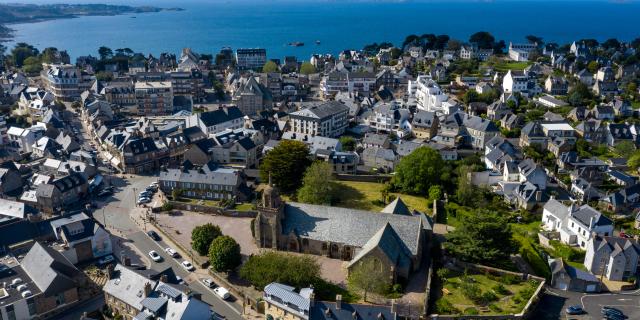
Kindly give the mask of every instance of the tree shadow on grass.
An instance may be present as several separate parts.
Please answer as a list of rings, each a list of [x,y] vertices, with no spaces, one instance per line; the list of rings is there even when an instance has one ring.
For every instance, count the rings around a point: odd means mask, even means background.
[[[363,210],[372,210],[373,208],[372,203],[368,201],[364,193],[350,186],[344,184],[338,183],[334,183],[334,193],[335,199],[333,205],[337,206]]]

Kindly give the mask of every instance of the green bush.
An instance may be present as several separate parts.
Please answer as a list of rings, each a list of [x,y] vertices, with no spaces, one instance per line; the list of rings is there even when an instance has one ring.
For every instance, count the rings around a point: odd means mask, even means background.
[[[480,298],[481,304],[485,305],[491,302],[498,300],[498,298],[496,294],[490,291],[487,291],[482,293]]]
[[[479,312],[476,308],[472,307],[468,307],[470,308],[466,308],[463,313],[466,315],[478,315],[479,313]]]
[[[585,253],[584,251],[573,248],[556,240],[551,240],[550,243],[553,248],[553,252],[555,257],[560,257],[568,261],[579,262],[584,261]]]
[[[496,313],[501,313],[502,311],[502,309],[495,304],[491,304],[488,306],[490,310]]]
[[[518,276],[511,274],[504,274],[504,275],[500,277],[500,281],[508,285],[518,284],[522,282],[522,278]]]
[[[469,299],[475,302],[476,303],[481,303],[483,299],[482,296],[482,291],[478,285],[474,283],[472,283],[466,282],[463,278],[463,284],[462,282],[460,286],[464,296]]]
[[[496,284],[492,289],[496,294],[505,295],[509,294],[509,290],[502,284]]]
[[[548,264],[544,260],[537,252],[529,241],[525,241],[520,249],[520,254],[525,261],[532,267],[536,275],[549,279],[551,275]]]
[[[248,281],[255,287],[261,290],[268,284],[272,282],[277,282],[300,288],[308,286],[318,282],[320,278],[320,267],[316,260],[310,256],[302,256],[270,251],[271,252],[264,252],[258,255],[251,256],[244,265],[240,268],[240,277]]]
[[[459,310],[455,308],[451,302],[444,298],[440,298],[442,299],[437,300],[435,306],[435,313],[440,314],[459,314],[460,312]]]

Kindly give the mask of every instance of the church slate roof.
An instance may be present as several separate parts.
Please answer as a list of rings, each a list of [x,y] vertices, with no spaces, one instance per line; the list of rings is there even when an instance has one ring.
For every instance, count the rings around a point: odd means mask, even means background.
[[[282,222],[282,230],[284,235],[292,232],[302,237],[322,241],[328,241],[350,245],[361,248],[384,226],[389,223],[412,255],[418,255],[420,234],[423,230],[422,219],[418,216],[412,216],[384,213],[379,213],[345,208],[306,204],[292,202],[286,204],[284,218]]]

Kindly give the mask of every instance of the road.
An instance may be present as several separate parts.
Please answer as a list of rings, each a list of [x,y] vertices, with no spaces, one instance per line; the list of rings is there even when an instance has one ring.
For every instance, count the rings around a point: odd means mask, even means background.
[[[224,301],[201,283],[201,278],[206,277],[207,271],[200,269],[193,273],[188,272],[181,267],[178,261],[168,257],[164,251],[167,246],[165,242],[157,243],[145,235],[146,225],[135,217],[142,216],[146,209],[136,206],[137,195],[152,182],[157,180],[156,176],[125,175],[110,175],[108,167],[102,164],[99,160],[101,170],[109,184],[115,187],[113,195],[103,199],[98,199],[94,202],[97,206],[93,213],[93,217],[107,228],[111,234],[114,245],[114,256],[122,262],[122,255],[126,255],[133,264],[145,265],[158,270],[171,266],[176,274],[183,278],[193,291],[201,293],[203,301],[211,305],[214,311],[228,319],[241,319],[241,306],[236,302]],[[79,119],[75,118],[72,122],[74,127],[79,128],[78,140],[85,149],[89,150],[93,149],[90,144],[90,138]],[[147,253],[151,250],[155,250],[165,257],[163,263],[150,263]]]
[[[609,293],[591,294],[563,291],[547,288],[546,292],[543,296],[531,319],[565,319],[588,320],[597,320],[602,319],[600,311],[603,306],[611,306],[620,309],[630,319],[640,319],[640,290],[622,293]],[[574,305],[579,305],[583,307],[586,313],[582,315],[566,315],[566,308]]]

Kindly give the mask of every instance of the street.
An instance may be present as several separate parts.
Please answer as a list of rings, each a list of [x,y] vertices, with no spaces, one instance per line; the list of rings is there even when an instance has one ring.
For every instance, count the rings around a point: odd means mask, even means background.
[[[611,293],[589,294],[558,290],[547,288],[546,292],[539,303],[532,319],[562,319],[593,320],[602,319],[601,310],[602,306],[609,306],[614,307],[620,310],[630,319],[640,319],[640,290],[633,291],[622,293]],[[582,306],[586,313],[581,315],[567,315],[565,311],[567,307],[577,305]]]
[[[156,270],[162,270],[170,266],[193,290],[202,294],[202,300],[211,305],[214,311],[228,319],[241,319],[241,306],[235,301],[224,301],[202,284],[201,279],[207,277],[207,270],[198,269],[194,272],[189,272],[181,267],[180,262],[168,256],[163,250],[169,246],[165,241],[157,243],[147,236],[145,232],[146,226],[142,218],[147,208],[136,206],[137,195],[158,178],[154,176],[145,176],[124,174],[112,175],[107,165],[101,165],[100,152],[97,149],[99,167],[107,183],[115,188],[113,195],[94,201],[97,207],[93,213],[93,217],[104,226],[112,235],[112,240],[114,247],[114,256],[121,262],[123,254],[130,258],[132,264],[144,265]],[[86,150],[95,150],[90,144],[91,139],[79,119],[75,117],[71,124],[79,130],[78,138],[79,142]],[[163,261],[159,263],[152,262],[147,255],[153,249],[163,256]],[[88,306],[81,309],[89,310]],[[187,253],[181,253],[184,258]],[[179,250],[174,246],[170,246],[174,249]]]

